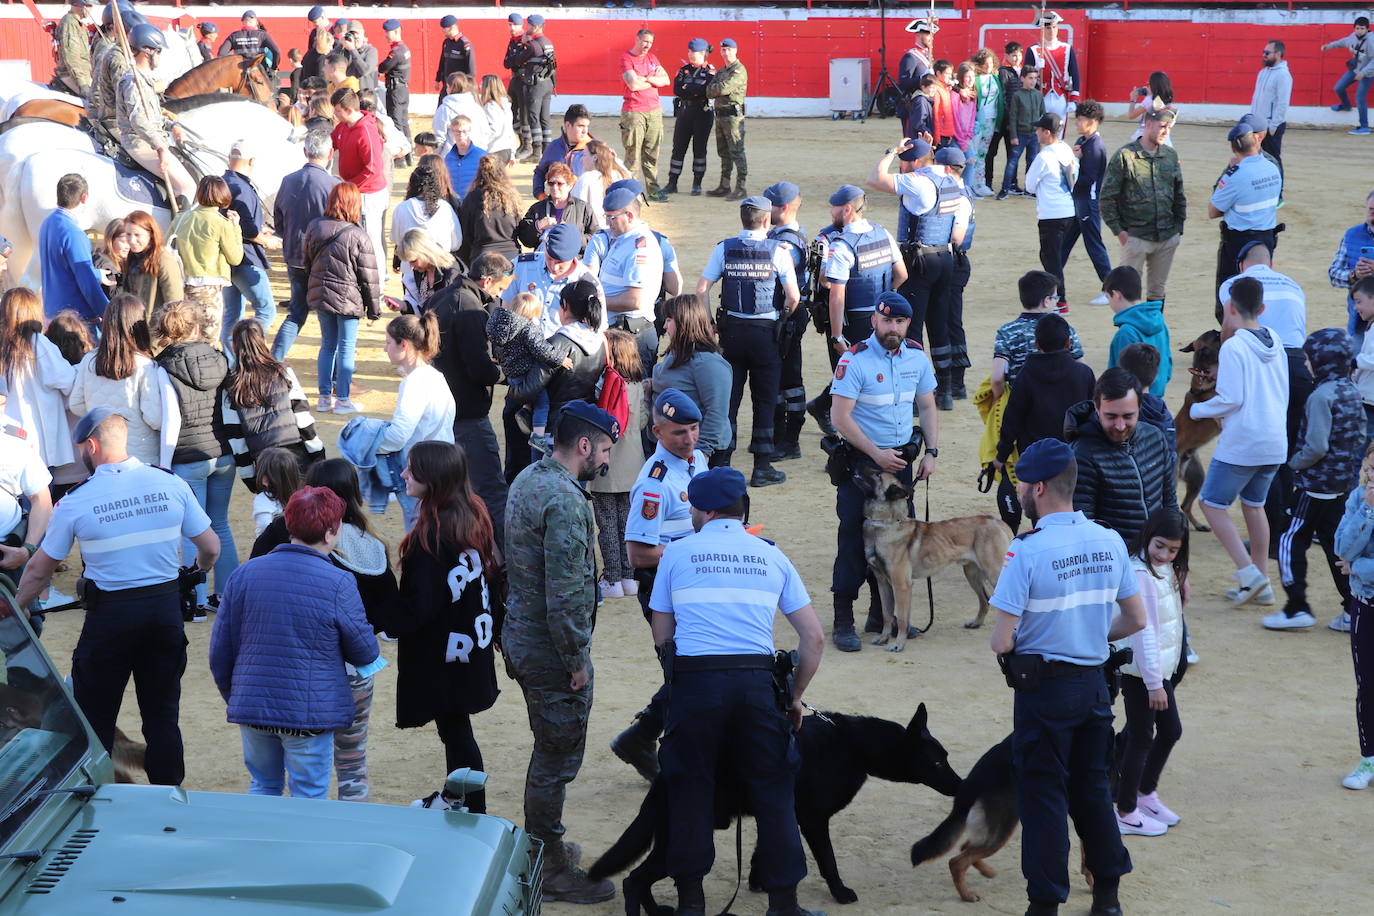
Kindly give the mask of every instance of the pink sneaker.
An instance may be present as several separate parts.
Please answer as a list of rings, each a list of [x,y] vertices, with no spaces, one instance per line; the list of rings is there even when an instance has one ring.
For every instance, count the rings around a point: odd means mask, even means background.
[[[1168,827],[1176,826],[1181,820],[1180,816],[1164,805],[1155,791],[1147,795],[1138,795],[1138,809],[1150,817]]]
[[[1164,835],[1167,831],[1167,826],[1155,820],[1144,812],[1140,807],[1128,814],[1124,814],[1119,811],[1115,814],[1120,834],[1124,836],[1136,835],[1150,837]]]

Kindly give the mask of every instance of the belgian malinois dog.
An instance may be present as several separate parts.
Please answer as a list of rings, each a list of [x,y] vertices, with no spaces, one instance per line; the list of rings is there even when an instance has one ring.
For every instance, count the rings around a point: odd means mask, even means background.
[[[872,640],[874,645],[889,645],[889,651],[903,652],[909,626],[913,582],[933,575],[952,563],[959,563],[979,602],[978,616],[964,624],[970,629],[981,626],[989,610],[988,602],[997,581],[1010,540],[1010,532],[1000,520],[990,515],[970,516],[928,523],[908,517],[908,503],[913,491],[892,475],[874,470],[861,476],[867,492],[863,530],[866,558],[877,579],[883,603],[884,631]]]
[[[1191,405],[1211,399],[1215,394],[1221,339],[1218,331],[1209,329],[1188,345],[1180,348],[1180,352],[1192,354],[1190,386],[1182,405],[1174,419],[1177,434],[1178,476],[1185,484],[1185,495],[1179,506],[1195,531],[1210,531],[1209,526],[1195,518],[1192,510],[1205,476],[1205,471],[1197,455],[1199,449],[1219,436],[1221,426],[1216,419],[1193,419],[1190,415]]]

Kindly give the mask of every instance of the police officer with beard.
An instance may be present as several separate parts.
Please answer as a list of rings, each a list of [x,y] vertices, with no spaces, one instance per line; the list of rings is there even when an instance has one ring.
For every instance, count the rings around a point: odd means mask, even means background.
[[[688,146],[692,145],[692,196],[700,196],[707,165],[708,144],[714,120],[714,114],[706,94],[706,89],[715,73],[715,68],[705,60],[712,47],[705,39],[695,38],[688,42],[688,58],[676,75],[673,82],[674,98],[673,106],[675,121],[668,183],[663,188],[664,193],[678,193],[678,179],[683,170]]]
[[[1103,669],[1109,653],[1109,641],[1122,639],[1142,629],[1147,615],[1124,542],[1117,533],[1072,509],[1078,469],[1071,447],[1057,439],[1041,439],[1024,451],[1016,465],[1019,501],[1036,527],[1016,536],[990,602],[999,612],[990,642],[1014,689],[1013,755],[1022,833],[1022,864],[1030,904],[1026,916],[1053,916],[1069,894],[1067,817],[1072,816],[1088,871],[1093,875],[1093,915],[1108,916],[1122,913],[1117,897],[1119,878],[1131,870],[1131,860],[1122,843],[1109,788],[1109,767],[1114,745],[1111,702]]]
[[[651,600],[653,637],[663,660],[668,691],[667,722],[661,755],[669,809],[667,871],[676,881],[680,916],[704,916],[703,882],[714,861],[713,815],[717,767],[722,757],[734,760],[758,829],[758,850],[752,864],[751,877],[769,893],[768,916],[813,916],[797,904],[796,886],[807,871],[794,809],[794,778],[798,763],[793,732],[802,724],[802,695],[817,670],[824,645],[823,634],[799,574],[779,548],[744,530],[748,488],[740,471],[718,467],[695,477],[687,489],[695,534],[665,547]],[[779,610],[799,635],[799,660],[790,697],[775,687],[773,623]]]

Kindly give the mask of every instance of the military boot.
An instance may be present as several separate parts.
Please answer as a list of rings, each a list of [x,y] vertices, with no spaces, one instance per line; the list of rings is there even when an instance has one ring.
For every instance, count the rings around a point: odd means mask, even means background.
[[[817,424],[823,436],[835,436],[837,432],[831,421],[829,408],[821,406],[818,398],[807,403],[806,410]]]
[[[702,196],[702,182],[704,178],[704,173],[693,173],[693,181],[691,189],[691,196]]]
[[[966,400],[968,396],[965,380],[965,367],[959,367],[951,370],[951,394],[954,400]]]
[[[825,911],[811,911],[803,908],[797,903],[795,886],[787,889],[768,891],[769,904],[766,916],[826,916]]]
[[[759,488],[786,482],[786,473],[772,467],[768,457],[760,456],[755,459],[749,483],[751,487]]]
[[[748,195],[745,185],[745,176],[739,175],[736,180],[735,186],[734,190],[725,196],[725,200],[730,201],[737,201],[745,199]]]
[[[607,901],[615,897],[615,885],[608,879],[592,880],[582,869],[568,862],[564,849],[550,855],[551,846],[545,845],[546,856],[543,873],[542,898],[544,902],[564,902],[576,904],[591,904]]]
[[[834,600],[834,620],[832,628],[832,640],[837,649],[843,652],[857,652],[861,650],[861,641],[859,635],[855,632],[853,616],[853,600],[836,596]]]
[[[521,136],[518,149],[512,155],[513,160],[517,162],[523,161],[530,156],[532,149],[530,138],[526,136]]]
[[[778,432],[777,447],[770,459],[774,462],[801,458],[801,451],[799,445],[799,434],[806,415],[802,411],[792,412],[785,412],[779,411],[776,416],[775,423],[775,428]]]
[[[660,189],[667,194],[675,194],[680,193],[678,185],[679,177],[679,173],[671,173],[668,182]]]
[[[722,172],[719,185],[717,187],[706,192],[707,196],[720,197],[724,197],[730,193],[730,174],[727,172]]]
[[[937,381],[937,386],[934,392],[937,408],[942,411],[949,411],[953,409],[953,397],[951,391],[951,371],[947,369],[941,369],[936,371]]]
[[[640,710],[631,725],[616,736],[610,743],[610,747],[616,756],[634,768],[647,781],[652,782],[660,772],[657,754],[658,725],[650,720],[646,714],[647,710]]]
[[[677,879],[675,882],[677,891],[678,905],[675,911],[676,916],[705,916],[705,904],[704,891],[701,879]]]

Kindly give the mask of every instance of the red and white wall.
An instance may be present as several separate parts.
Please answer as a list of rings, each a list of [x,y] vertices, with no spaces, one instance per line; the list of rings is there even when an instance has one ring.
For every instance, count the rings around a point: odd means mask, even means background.
[[[874,9],[763,8],[747,1],[736,5],[621,9],[528,7],[507,1],[499,7],[454,9],[478,52],[478,73],[507,73],[500,67],[507,37],[506,14],[542,12],[561,66],[555,109],[579,100],[601,114],[617,112],[621,103],[616,62],[637,29],[647,25],[657,33],[655,51],[671,74],[680,65],[688,39],[701,36],[717,46],[722,38],[735,38],[750,75],[749,107],[752,115],[811,116],[828,115],[829,59],[868,57],[876,81],[882,28]],[[1344,71],[1345,51],[1320,52],[1320,45],[1349,34],[1354,13],[1347,8],[1296,11],[1168,8],[1153,5],[1126,9],[1063,10],[1065,34],[1071,32],[1083,72],[1085,94],[1120,112],[1132,87],[1144,84],[1149,72],[1158,68],[1171,74],[1178,103],[1191,119],[1232,118],[1246,111],[1265,40],[1283,39],[1295,83],[1290,122],[1344,124],[1351,116],[1330,112],[1331,87]],[[325,7],[331,15],[362,21],[373,44],[384,44],[380,23],[391,16],[404,22],[404,39],[416,57],[412,78],[413,111],[422,112],[433,104],[433,77],[442,36],[437,21],[449,8]],[[936,54],[958,62],[983,45],[998,51],[1007,40],[1034,41],[1038,33],[1029,25],[1036,4],[1019,9],[941,9]],[[48,80],[52,67],[51,42],[24,4],[0,6],[0,59],[29,61],[33,79]],[[297,6],[256,6],[263,24],[283,50],[306,46],[308,2]],[[183,15],[182,24],[205,19],[216,21],[221,38],[237,27],[239,14],[249,3],[187,7],[139,5],[155,22]],[[886,27],[888,68],[893,74],[910,38],[902,27],[926,5],[892,1]],[[39,3],[43,17],[58,19],[66,7]]]

